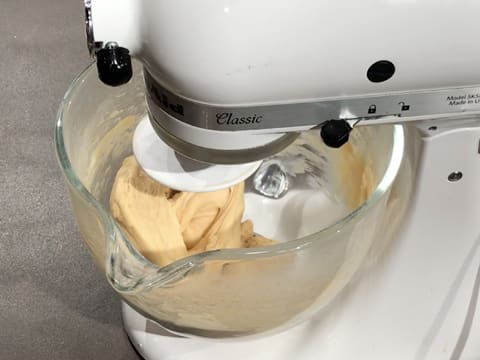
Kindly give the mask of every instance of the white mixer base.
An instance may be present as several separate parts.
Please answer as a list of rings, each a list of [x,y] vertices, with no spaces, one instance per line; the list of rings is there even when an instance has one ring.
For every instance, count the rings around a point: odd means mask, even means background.
[[[479,129],[461,129],[426,139],[417,185],[417,194],[413,201],[407,226],[376,265],[365,272],[359,282],[350,288],[323,316],[276,335],[249,341],[215,341],[175,337],[123,304],[124,325],[132,343],[146,360],[216,359],[248,360],[350,360],[354,359],[367,360],[429,360],[476,360],[480,359],[480,314],[477,310],[480,279],[480,157],[478,151],[480,133]],[[456,171],[463,172],[463,179],[454,183],[447,181],[448,174]]]

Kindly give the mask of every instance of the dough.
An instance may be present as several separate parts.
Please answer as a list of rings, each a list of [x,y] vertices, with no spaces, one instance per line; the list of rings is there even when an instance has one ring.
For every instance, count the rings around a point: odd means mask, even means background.
[[[252,221],[247,220],[242,224],[241,220],[244,212],[244,182],[229,188],[207,193],[199,193],[177,192],[151,179],[141,168],[134,157],[126,158],[116,176],[110,199],[110,206],[112,215],[122,227],[137,250],[150,261],[160,266],[164,266],[186,256],[210,250],[229,248],[268,246],[277,242],[254,234]]]
[[[276,241],[254,234],[253,223],[249,220],[241,222],[244,211],[244,182],[232,187],[213,192],[201,193],[178,192],[163,185],[150,178],[141,168],[134,157],[134,155],[126,158],[116,176],[110,199],[110,207],[112,215],[125,231],[134,247],[147,259],[162,267],[187,256],[211,250],[230,248],[248,248],[274,245]],[[336,164],[337,182],[341,184],[340,193],[344,194],[345,201],[352,211],[362,205],[374,191],[375,185],[371,166],[355,154],[349,142],[337,154]]]
[[[367,201],[367,200],[375,190],[377,183],[374,176],[372,164],[368,162],[361,156],[355,152],[351,143],[350,142],[341,147],[335,162],[335,170],[337,173],[337,182],[340,187],[340,193],[343,194],[344,199],[350,210],[355,210]]]

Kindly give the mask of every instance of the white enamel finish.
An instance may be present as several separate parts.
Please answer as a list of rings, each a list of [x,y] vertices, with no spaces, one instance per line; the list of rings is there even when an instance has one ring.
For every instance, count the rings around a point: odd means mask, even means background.
[[[377,259],[356,285],[352,287],[323,315],[286,332],[256,340],[216,342],[170,336],[160,328],[124,305],[123,318],[127,332],[140,353],[148,360],[212,359],[251,360],[349,360],[353,359],[364,360],[472,360],[480,358],[480,316],[478,293],[480,282],[480,186],[480,156],[478,152],[480,129],[465,129],[447,131],[425,140],[415,197],[404,229],[382,257]],[[461,171],[464,175],[461,181],[452,184],[446,179],[452,171]]]
[[[141,20],[142,2],[139,0],[91,0],[91,6],[94,40],[106,43],[112,41],[117,42],[120,46],[128,48],[132,54],[138,53],[142,47],[141,28]]]
[[[476,35],[479,25],[480,2],[476,0],[439,1],[433,0],[334,0],[272,0],[268,1],[248,0],[93,0],[93,22],[96,40],[107,41],[116,40],[143,60],[152,74],[165,86],[179,95],[196,100],[215,104],[258,104],[274,102],[296,102],[308,99],[319,99],[473,85],[480,84],[480,49]],[[384,83],[374,84],[367,80],[366,73],[369,66],[380,60],[390,60],[396,65],[397,70],[393,78]]]
[[[237,165],[209,165],[200,163],[190,159],[185,158],[175,152],[156,135],[148,118],[144,118],[139,124],[136,129],[133,138],[133,151],[136,158],[142,168],[150,177],[167,186],[180,191],[197,192],[206,192],[220,190],[234,185],[244,180],[254,173],[260,165],[261,161]]]

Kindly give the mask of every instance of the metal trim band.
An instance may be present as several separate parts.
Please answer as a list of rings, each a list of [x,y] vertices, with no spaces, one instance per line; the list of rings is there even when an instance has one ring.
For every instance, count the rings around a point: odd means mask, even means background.
[[[147,93],[147,102],[153,117],[160,111],[164,111],[181,121],[200,128],[221,131],[237,131],[271,129],[282,129],[288,132],[288,128],[311,127],[317,126],[329,120],[374,120],[390,116],[405,117],[403,118],[475,111],[480,111],[480,87],[453,88],[409,93],[400,93],[377,96],[344,98],[340,99],[299,103],[257,106],[232,107],[212,105],[192,101],[176,95],[156,82],[146,69],[144,70]]]
[[[93,27],[92,10],[91,0],[84,0],[85,16],[86,35],[87,43],[88,48],[90,56],[93,57],[95,54],[95,43]]]
[[[94,58],[98,50],[102,48],[103,42],[99,41],[95,41],[93,21],[92,8],[92,0],[84,0],[85,18],[86,33],[87,45],[89,51],[90,57]]]
[[[189,143],[175,136],[167,131],[156,118],[150,115],[150,121],[155,132],[168,146],[186,157],[199,161],[211,164],[221,164],[226,165],[247,163],[265,159],[279,152],[294,142],[300,134],[293,132],[289,132],[277,139],[269,143],[264,145],[246,149],[228,150],[221,150],[202,147],[194,144]]]

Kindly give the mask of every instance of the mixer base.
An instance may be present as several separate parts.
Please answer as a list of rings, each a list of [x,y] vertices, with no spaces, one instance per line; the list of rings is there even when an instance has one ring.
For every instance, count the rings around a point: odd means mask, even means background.
[[[123,304],[124,325],[132,342],[140,354],[147,360],[213,359],[250,360],[349,360],[353,359],[384,360],[437,360],[480,359],[480,313],[478,309],[480,282],[480,194],[480,156],[477,151],[480,134],[479,129],[463,129],[441,134],[424,140],[423,155],[416,185],[416,191],[405,227],[381,259],[363,273],[361,279],[347,290],[324,314],[285,332],[253,340],[217,341],[176,337]],[[463,172],[463,178],[449,176]]]

